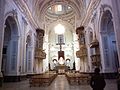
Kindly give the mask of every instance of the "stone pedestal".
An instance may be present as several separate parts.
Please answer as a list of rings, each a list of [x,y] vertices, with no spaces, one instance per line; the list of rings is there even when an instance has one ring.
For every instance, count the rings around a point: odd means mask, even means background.
[[[57,68],[56,69],[58,73],[59,74],[65,74],[66,70],[68,70],[68,67],[64,65],[59,65],[55,67]]]
[[[0,73],[0,87],[2,87],[3,81],[3,75],[1,71]]]

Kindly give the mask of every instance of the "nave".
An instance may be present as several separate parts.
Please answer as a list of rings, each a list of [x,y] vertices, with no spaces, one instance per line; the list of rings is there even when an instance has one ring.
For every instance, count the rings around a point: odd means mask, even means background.
[[[69,85],[69,84],[65,76],[66,75],[58,75],[54,81],[53,81],[51,85],[47,87],[43,86],[39,87],[29,87],[29,81],[27,80],[19,82],[9,83],[4,83],[2,88],[1,86],[0,89],[1,90],[92,90],[90,86],[88,85]],[[106,79],[106,86],[104,90],[117,90],[117,87],[116,80],[111,79],[107,80],[109,79]]]
[[[91,90],[90,85],[81,85],[82,81],[85,82],[91,78],[84,76],[78,75],[76,78],[76,73],[83,74],[89,74],[91,75],[96,67],[100,67],[100,73],[104,76],[107,82],[106,90],[116,90],[116,86],[117,86],[116,82],[118,79],[118,83],[120,87],[120,16],[120,0],[0,0],[0,90],[35,90],[33,89],[45,90],[49,89],[50,90]],[[55,71],[58,76],[54,79],[53,75],[49,77],[49,75],[43,75],[47,72],[52,72],[50,71]],[[58,75],[61,74],[66,74],[66,72],[72,73],[72,77],[67,76],[67,80],[64,75]],[[22,80],[29,77],[27,76],[36,76],[31,79],[31,83],[27,79],[24,81],[20,81]],[[47,87],[40,87],[44,84],[48,84],[53,80],[52,84]],[[76,83],[76,86],[69,85],[70,80]],[[30,88],[30,84],[34,86],[34,84],[39,86]],[[3,83],[5,82],[11,82],[9,83]]]

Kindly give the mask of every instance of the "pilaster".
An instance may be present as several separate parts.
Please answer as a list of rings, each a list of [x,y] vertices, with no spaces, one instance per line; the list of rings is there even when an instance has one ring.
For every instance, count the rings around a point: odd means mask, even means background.
[[[2,52],[3,46],[4,32],[4,14],[5,4],[5,0],[0,0],[0,77],[2,77],[1,69],[2,59]]]

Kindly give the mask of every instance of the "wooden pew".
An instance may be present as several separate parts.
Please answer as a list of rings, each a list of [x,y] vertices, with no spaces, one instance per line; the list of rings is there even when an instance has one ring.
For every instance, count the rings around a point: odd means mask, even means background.
[[[69,84],[74,85],[82,85],[89,84],[90,80],[90,75],[88,74],[74,73],[66,73],[67,81],[68,79]]]
[[[32,76],[29,80],[30,87],[35,86],[46,86],[50,85],[55,78],[56,78],[57,74],[53,73],[54,74],[49,73],[51,74],[47,73],[43,73],[45,74],[36,75]]]

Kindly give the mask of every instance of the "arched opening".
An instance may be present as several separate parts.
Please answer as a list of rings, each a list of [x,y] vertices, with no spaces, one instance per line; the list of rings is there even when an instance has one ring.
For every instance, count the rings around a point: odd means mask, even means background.
[[[31,38],[28,34],[26,42],[26,71],[27,73],[31,71],[31,63],[32,59],[31,61],[32,57],[32,49],[31,44],[32,46],[31,39]]]
[[[17,65],[18,51],[18,38],[19,40],[18,33],[18,29],[17,24],[15,20],[12,16],[8,16],[5,22],[4,35],[3,51],[2,54],[2,67],[1,69],[4,77],[5,76],[15,75],[15,74],[17,71]]]
[[[66,22],[62,22],[62,24],[65,28],[65,32],[62,34],[58,34],[57,32],[57,35],[54,31],[54,27],[59,24],[56,24],[59,22],[56,22],[52,23],[49,27],[48,37],[49,47],[48,54],[49,52],[48,56],[49,55],[48,57],[51,67],[55,67],[54,66],[53,62],[50,61],[53,60],[55,58],[58,60],[58,65],[57,65],[58,67],[60,63],[63,63],[66,67],[65,62],[65,60],[68,56],[70,60],[73,60],[69,62],[70,68],[71,70],[73,67],[73,62],[75,61],[75,57],[70,57],[73,56],[74,56],[74,52],[73,43],[72,45],[74,37],[73,34],[73,28],[70,24]],[[60,49],[63,51],[65,52],[60,52]],[[59,58],[62,57],[63,57],[63,60]],[[52,58],[53,56],[54,58]]]
[[[101,22],[101,36],[103,51],[103,56],[104,66],[104,70],[108,72],[116,72],[118,67],[118,55],[116,45],[116,43],[114,29],[112,18],[112,15],[110,11],[108,10],[106,10],[103,14]]]

